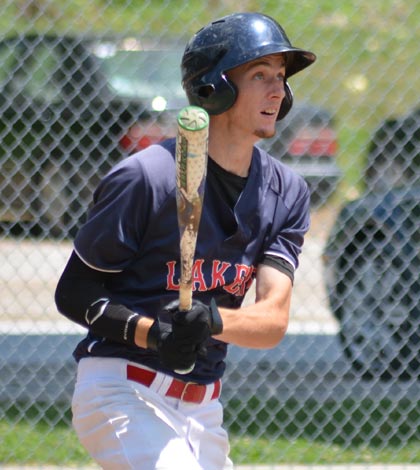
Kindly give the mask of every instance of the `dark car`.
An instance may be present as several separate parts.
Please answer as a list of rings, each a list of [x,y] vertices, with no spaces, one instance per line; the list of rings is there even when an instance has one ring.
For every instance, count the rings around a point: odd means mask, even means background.
[[[294,169],[306,179],[310,189],[312,206],[315,208],[324,203],[335,190],[340,180],[342,173],[337,163],[338,143],[337,135],[334,126],[334,118],[328,110],[314,104],[305,102],[297,102],[283,121],[278,121],[276,137],[262,141],[260,145],[274,156]]]
[[[325,249],[326,280],[332,312],[340,323],[340,338],[345,353],[358,373],[367,378],[377,377],[384,378],[398,377],[407,379],[420,377],[420,136],[420,113],[416,110],[403,118],[387,120],[376,130],[369,146],[366,180],[368,190],[362,197],[345,205],[336,220]]]
[[[29,226],[36,224],[43,234],[72,234],[77,227],[98,181],[112,165],[128,154],[174,134],[175,112],[187,103],[181,86],[179,69],[180,51],[154,49],[137,39],[97,39],[34,35],[5,39],[0,44],[0,156],[1,168],[0,183],[1,193],[0,220],[4,226],[27,221]]]
[[[375,132],[369,146],[367,158],[367,165],[365,171],[365,179],[367,188],[371,191],[378,192],[385,191],[392,187],[397,187],[408,186],[420,183],[420,152],[419,148],[420,136],[420,106],[402,117],[396,118],[389,118],[382,122]]]
[[[0,42],[0,185],[0,222],[3,229],[11,230],[18,225],[33,234],[35,229],[43,236],[58,235],[63,238],[75,234],[99,180],[115,163],[129,154],[175,134],[175,114],[187,102],[181,85],[180,70],[181,50],[156,48],[138,38],[99,38],[31,35],[5,39]],[[278,124],[279,133],[276,138],[264,143],[275,157],[285,161],[306,177],[313,187],[321,180],[336,182],[339,173],[335,164],[337,145],[331,117],[324,109],[309,104],[295,103],[290,115]]]

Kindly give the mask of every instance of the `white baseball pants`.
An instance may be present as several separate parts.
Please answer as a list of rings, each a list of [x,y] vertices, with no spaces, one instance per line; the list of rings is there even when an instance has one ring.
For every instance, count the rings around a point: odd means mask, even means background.
[[[80,441],[95,461],[105,470],[232,470],[233,466],[228,456],[229,448],[227,433],[222,427],[223,411],[221,403],[216,399],[206,399],[200,405],[165,396],[166,391],[171,381],[170,377],[160,373],[149,387],[127,379],[127,361],[122,359],[106,358],[86,358],[79,361],[77,378],[72,404],[73,424]]]

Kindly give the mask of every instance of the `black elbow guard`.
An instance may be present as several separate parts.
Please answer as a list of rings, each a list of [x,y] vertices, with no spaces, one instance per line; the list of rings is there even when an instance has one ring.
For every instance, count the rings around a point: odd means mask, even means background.
[[[120,343],[135,345],[135,331],[139,315],[122,305],[112,303],[108,298],[100,298],[88,307],[85,314],[85,320],[91,332],[99,336],[105,337]]]

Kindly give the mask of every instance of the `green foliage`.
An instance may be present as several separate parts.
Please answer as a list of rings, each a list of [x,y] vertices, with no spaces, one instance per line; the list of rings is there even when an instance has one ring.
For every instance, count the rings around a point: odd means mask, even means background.
[[[359,184],[361,168],[364,162],[368,140],[374,129],[385,116],[403,114],[419,102],[418,58],[420,3],[389,0],[373,0],[369,2],[362,0],[320,0],[316,2],[288,0],[280,2],[273,0],[249,0],[235,1],[211,0],[207,2],[175,0],[65,0],[17,0],[5,2],[0,19],[0,34],[8,35],[18,32],[32,31],[80,34],[93,33],[100,34],[115,33],[153,36],[164,42],[167,37],[176,38],[180,46],[200,27],[212,19],[238,10],[259,11],[274,16],[285,28],[293,44],[315,51],[319,59],[309,71],[291,79],[296,99],[307,99],[326,107],[334,113],[340,141],[339,163],[344,173],[344,180],[339,192],[340,198],[352,197],[362,189]]]
[[[367,143],[373,130],[385,116],[403,114],[420,101],[418,72],[420,33],[420,2],[385,0],[324,0],[298,2],[294,0],[241,1],[211,0],[207,2],[178,0],[5,0],[0,8],[0,37],[29,32],[50,32],[76,34],[117,34],[154,36],[163,42],[168,37],[176,38],[182,46],[188,37],[204,24],[214,18],[237,10],[260,11],[274,16],[284,27],[294,44],[315,51],[319,59],[308,71],[290,79],[297,100],[307,99],[326,107],[335,114],[340,147],[338,161],[346,176],[335,197],[337,203],[355,197],[362,188],[359,171],[363,167]],[[346,402],[342,405],[330,403],[320,407],[316,403],[299,404],[295,402],[280,403],[252,401],[247,404],[232,402],[227,405],[225,414],[231,436],[233,460],[238,463],[288,463],[305,464],[372,463],[420,462],[418,419],[420,403],[381,401]],[[87,464],[89,459],[70,426],[71,418],[69,409],[62,416],[62,409],[39,404],[28,407],[19,404],[0,411],[0,463]],[[403,445],[400,436],[405,436],[409,442]]]

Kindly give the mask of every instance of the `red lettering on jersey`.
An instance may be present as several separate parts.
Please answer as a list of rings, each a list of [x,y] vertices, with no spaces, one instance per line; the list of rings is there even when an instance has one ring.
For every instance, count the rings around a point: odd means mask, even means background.
[[[213,260],[212,269],[212,275],[211,273],[212,283],[210,289],[211,290],[217,288],[217,286],[224,286],[226,282],[225,279],[224,274],[229,267],[231,266],[230,263],[224,262],[219,261],[221,260]]]
[[[194,285],[198,284],[198,290],[201,292],[207,291],[207,287],[205,281],[202,269],[202,264],[203,266],[204,260],[202,259],[197,259],[199,260],[195,260],[193,265],[192,272],[192,279],[193,291],[197,290],[197,289]]]
[[[224,289],[231,294],[238,296],[244,296],[246,292],[247,288],[249,288],[249,282],[252,277],[254,271],[254,267],[241,264],[235,264],[236,269],[236,273],[234,281],[229,285],[225,286]]]
[[[207,290],[207,286],[204,277],[202,267],[204,260],[201,259],[194,262],[192,270],[192,281],[193,289],[196,290],[195,284],[198,284],[198,290],[203,292]],[[170,261],[166,263],[168,270],[167,275],[167,279],[166,290],[179,290],[179,283],[175,283],[175,273],[176,261]]]
[[[171,261],[167,263],[166,264],[168,268],[167,280],[167,284],[166,289],[169,290],[179,290],[179,282],[177,285],[174,281],[175,271],[176,262],[175,261]]]
[[[251,285],[253,280],[254,274],[256,270],[253,266],[249,266],[241,264],[235,264],[236,271],[234,281],[230,284],[226,286],[226,281],[225,272],[232,266],[230,263],[217,260],[213,260],[212,264],[211,279],[211,284],[209,288],[206,283],[203,270],[204,260],[199,259],[194,261],[192,272],[192,281],[193,289],[202,292],[215,289],[220,286],[229,293],[238,296],[244,296]],[[170,261],[166,263],[167,267],[167,281],[166,290],[179,291],[179,280],[175,280],[176,269],[176,261]]]

